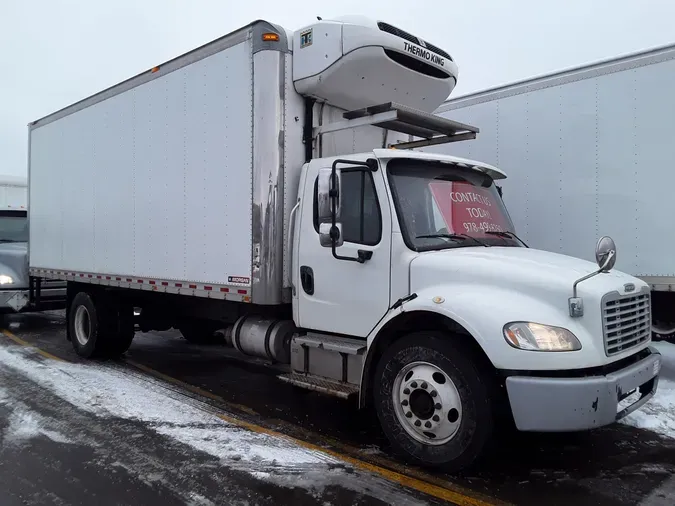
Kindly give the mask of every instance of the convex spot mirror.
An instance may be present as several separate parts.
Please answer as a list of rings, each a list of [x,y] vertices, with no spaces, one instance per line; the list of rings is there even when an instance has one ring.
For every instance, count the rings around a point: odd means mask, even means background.
[[[596,261],[601,271],[607,272],[613,268],[616,262],[616,246],[614,240],[608,236],[603,236],[597,241],[595,253]]]
[[[339,246],[343,244],[340,219],[341,203],[341,171],[337,168],[321,168],[319,172],[317,186],[317,209],[319,229],[319,237],[321,246],[326,247]]]

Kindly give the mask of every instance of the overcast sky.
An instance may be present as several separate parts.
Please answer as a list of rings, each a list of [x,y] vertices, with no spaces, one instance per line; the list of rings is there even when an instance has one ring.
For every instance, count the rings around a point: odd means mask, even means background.
[[[260,18],[268,20],[293,30],[312,22],[316,15],[325,18],[347,14],[361,14],[387,21],[422,37],[449,52],[460,66],[460,77],[454,96],[560,69],[660,45],[675,43],[675,0],[472,0],[460,2],[449,0],[335,0],[306,3],[299,0],[250,0],[246,1],[204,0],[0,0],[0,174],[25,175],[26,168],[27,123]]]

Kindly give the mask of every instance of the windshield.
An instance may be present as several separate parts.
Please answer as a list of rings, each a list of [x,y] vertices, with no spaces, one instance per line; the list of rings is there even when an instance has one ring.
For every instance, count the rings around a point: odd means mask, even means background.
[[[459,165],[406,159],[393,159],[387,166],[389,180],[406,243],[412,250],[421,251],[459,247],[494,246],[520,246],[519,240],[499,232],[514,232],[513,225],[492,178],[487,175]]]
[[[28,242],[28,228],[27,215],[26,211],[0,211],[0,243],[5,242]]]

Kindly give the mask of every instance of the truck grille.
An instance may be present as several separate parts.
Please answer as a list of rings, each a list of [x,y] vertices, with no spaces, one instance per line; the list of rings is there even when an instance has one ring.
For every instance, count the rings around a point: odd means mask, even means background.
[[[649,340],[651,335],[650,293],[646,291],[635,295],[621,296],[616,292],[606,295],[603,299],[603,331],[606,356],[611,356],[639,345]]]
[[[445,51],[436,46],[429,43],[407,32],[385,22],[378,22],[378,28],[382,31],[386,32],[414,43],[415,44],[424,46],[429,50],[448,59],[448,60],[453,61],[451,56]]]

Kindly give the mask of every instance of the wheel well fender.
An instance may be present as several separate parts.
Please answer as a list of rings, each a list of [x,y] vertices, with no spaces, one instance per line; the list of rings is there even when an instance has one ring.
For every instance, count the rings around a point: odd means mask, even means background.
[[[367,405],[373,383],[373,379],[378,361],[387,347],[413,331],[440,331],[446,333],[449,339],[461,339],[466,348],[482,367],[494,370],[494,366],[477,340],[465,327],[450,317],[436,312],[420,309],[411,311],[402,312],[385,323],[377,332],[369,347],[364,361],[361,378],[361,384],[359,396],[359,407],[363,408]]]

